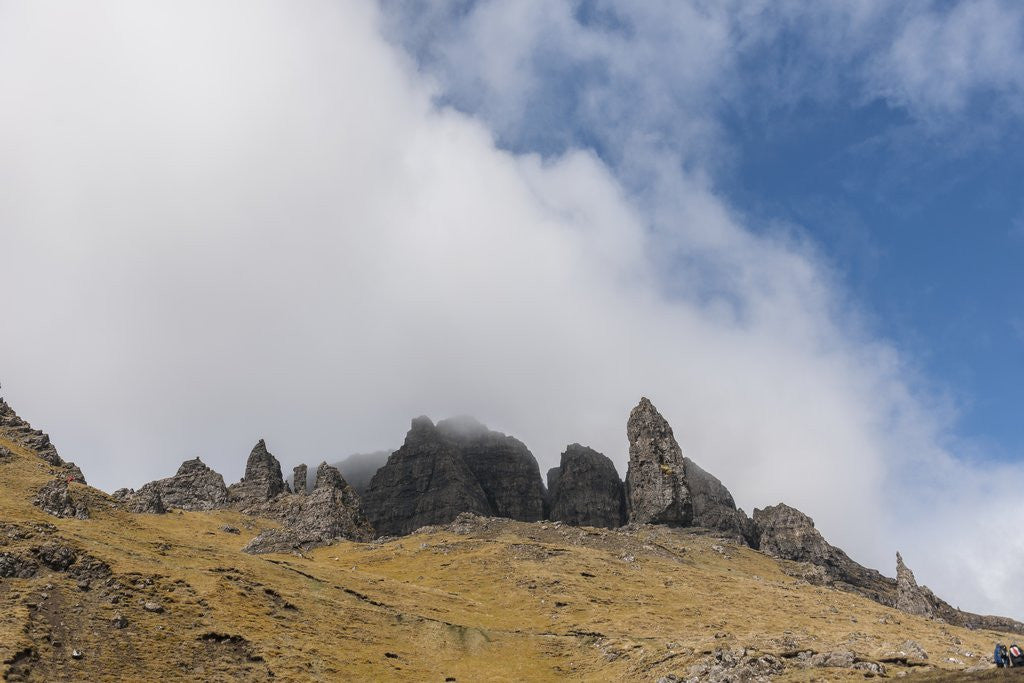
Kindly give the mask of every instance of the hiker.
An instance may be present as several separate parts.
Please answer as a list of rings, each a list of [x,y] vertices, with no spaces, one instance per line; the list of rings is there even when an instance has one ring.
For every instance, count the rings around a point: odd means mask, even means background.
[[[1002,668],[1010,666],[1010,660],[1007,648],[1002,644],[998,644],[995,646],[994,657],[994,661],[997,667]]]
[[[1010,664],[1010,666],[1017,667],[1024,666],[1024,653],[1018,644],[1014,643],[1010,647],[1008,652]]]

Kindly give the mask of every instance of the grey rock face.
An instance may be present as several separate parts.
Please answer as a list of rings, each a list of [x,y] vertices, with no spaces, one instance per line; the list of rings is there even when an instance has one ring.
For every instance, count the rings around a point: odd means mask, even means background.
[[[513,437],[487,429],[482,423],[468,416],[463,416],[440,421],[437,425],[437,430],[442,436],[455,444],[486,495],[491,508],[490,515],[530,522],[544,519],[544,493],[538,463],[524,443]]]
[[[451,522],[460,512],[472,512],[482,515],[493,514],[491,505],[483,489],[464,459],[457,445],[443,436],[428,417],[420,417],[413,420],[403,446],[390,456],[387,463],[374,476],[363,499],[363,509],[377,533],[384,535],[400,535],[409,533],[422,526]]]
[[[208,510],[225,507],[228,503],[228,492],[222,476],[205,465],[198,457],[184,462],[174,476],[148,483],[137,492],[131,493],[127,498],[129,506],[134,505],[134,500],[152,501],[154,495],[158,496],[165,509],[170,508],[185,510]],[[141,502],[140,507],[146,507],[146,503]]]
[[[307,495],[280,496],[252,512],[283,520],[284,528],[263,531],[243,548],[245,552],[256,554],[278,552],[302,551],[329,544],[340,539],[367,541],[374,537],[374,530],[361,510],[359,496],[338,474],[339,481],[327,480]]]
[[[252,450],[247,461],[245,475],[241,481],[230,486],[228,490],[230,500],[244,506],[256,504],[269,500],[282,493],[286,489],[279,461],[267,450],[264,440],[260,439]]]
[[[2,397],[0,400],[0,429],[16,442],[33,451],[43,460],[56,467],[65,468],[64,477],[79,483],[86,483],[80,469],[72,463],[66,463],[60,457],[55,447],[51,442],[48,435],[40,430],[33,429],[29,423],[18,416]]]
[[[930,617],[934,615],[936,598],[929,589],[919,587],[912,571],[906,566],[900,553],[898,551],[896,555],[897,563],[896,590],[896,607],[901,610],[910,614],[921,616]]]
[[[684,478],[691,495],[693,514],[692,525],[719,531],[731,536],[737,540],[756,547],[756,533],[753,523],[742,510],[737,509],[731,494],[718,479],[701,468],[688,458],[684,457]]]
[[[341,490],[349,488],[349,486],[338,470],[334,467],[324,462],[318,466],[314,486],[314,490],[322,488],[333,488]]]
[[[125,502],[126,508],[131,512],[137,513],[158,514],[163,514],[167,512],[159,491],[156,487],[144,487],[138,493],[130,495]]]
[[[815,527],[812,518],[784,503],[761,510],[755,509],[753,517],[757,546],[762,552],[781,559],[810,563],[823,569],[827,584],[857,593],[888,606],[895,606],[895,582],[874,570],[866,568],[850,559],[842,550],[829,544]]]
[[[36,495],[33,503],[49,514],[63,518],[89,519],[89,511],[85,503],[76,503],[72,498],[68,489],[68,481],[64,479],[55,479],[43,486]]]
[[[624,487],[611,460],[602,454],[578,444],[571,444],[562,455],[559,468],[554,468],[548,472],[550,504],[550,519],[563,522],[571,525],[616,528],[625,524],[625,496]]]
[[[307,466],[303,464],[293,468],[292,488],[294,493],[301,495],[305,495],[307,491]]]
[[[689,526],[693,519],[693,504],[690,491],[685,481],[685,466],[681,450],[668,423],[645,396],[631,412],[627,425],[627,435],[629,442],[629,462],[625,486],[627,501],[629,521],[635,523],[667,524],[678,526]]]

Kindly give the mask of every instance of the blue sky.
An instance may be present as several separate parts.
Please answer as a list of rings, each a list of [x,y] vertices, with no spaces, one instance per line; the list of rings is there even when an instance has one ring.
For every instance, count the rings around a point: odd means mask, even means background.
[[[390,2],[392,34],[441,85],[438,102],[493,121],[499,144],[513,151],[558,155],[572,148],[592,149],[642,196],[644,178],[630,175],[622,133],[644,132],[678,164],[708,172],[713,187],[754,232],[792,231],[819,251],[871,331],[890,340],[917,372],[921,390],[949,404],[955,424],[947,436],[965,456],[1024,462],[1024,425],[1018,417],[1024,393],[1024,138],[1021,125],[1021,55],[1024,27],[1020,7],[1010,3],[835,4],[815,9],[795,3],[742,5],[696,3],[652,4],[641,10],[598,1],[578,1],[551,8],[507,12],[505,19],[532,21],[527,40],[510,27],[509,46],[495,41],[493,50],[515,52],[534,82],[514,92],[523,114],[508,118],[508,101],[477,60],[463,60],[495,3],[466,2],[444,7],[420,3]],[[709,85],[678,69],[677,59],[700,49],[705,36],[682,28],[696,12],[700,24],[725,27],[730,49],[710,71],[722,81]],[[898,66],[878,67],[879,55],[916,40],[935,40],[917,49],[933,75],[900,82]],[[614,62],[622,54],[586,46],[582,40],[620,41],[646,55],[648,70],[631,71]],[[709,130],[719,149],[695,151],[685,129],[694,117]],[[1005,48],[987,56],[980,44],[1007,33]],[[665,101],[648,112],[650,93]]]

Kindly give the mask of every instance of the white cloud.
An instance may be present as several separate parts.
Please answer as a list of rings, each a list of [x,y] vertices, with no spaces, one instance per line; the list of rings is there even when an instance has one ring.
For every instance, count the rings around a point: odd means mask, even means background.
[[[579,150],[545,158],[501,152],[482,121],[430,104],[439,89],[379,36],[374,9],[364,3],[176,2],[171,9],[112,1],[88,6],[65,2],[0,3],[0,243],[6,286],[0,354],[5,392],[18,410],[51,431],[63,453],[81,464],[92,482],[109,489],[167,475],[184,458],[200,455],[231,479],[240,475],[249,446],[262,435],[286,465],[397,445],[413,415],[470,413],[525,440],[545,466],[553,465],[565,443],[583,441],[607,453],[625,473],[625,416],[641,394],[648,394],[672,422],[688,454],[723,479],[746,509],[785,500],[811,513],[828,536],[859,558],[891,572],[895,544],[904,547],[919,576],[966,607],[996,605],[982,588],[956,583],[960,571],[976,577],[975,559],[930,546],[929,501],[910,500],[907,527],[887,525],[898,509],[886,482],[919,462],[949,472],[935,417],[908,388],[913,376],[893,350],[859,330],[831,276],[799,236],[753,235],[714,191],[705,172],[659,151],[640,125],[614,173],[594,155]],[[507,81],[514,92],[537,87],[534,73],[520,73],[524,58],[539,45],[515,23],[524,17],[500,15],[482,35],[514,38],[510,53],[488,54],[491,38],[458,48],[466,61],[481,55],[487,99]],[[708,98],[719,57],[728,58],[720,18],[696,12],[686,27],[665,27],[679,43],[680,68],[695,60],[680,93]],[[699,135],[716,127],[706,105],[682,113],[674,154],[711,159],[714,146]],[[634,119],[603,91],[590,115],[620,111],[611,124],[624,135]],[[965,526],[995,511],[969,515],[973,484],[948,512]],[[619,47],[608,63],[629,70],[646,58]],[[568,20],[546,4],[517,6],[555,24]],[[931,492],[944,497],[963,483],[939,480]],[[583,52],[606,49],[599,39],[580,36]],[[652,91],[643,87],[628,94],[640,105]],[[1024,613],[1020,598],[1000,610]],[[1012,586],[1012,565],[996,578]]]

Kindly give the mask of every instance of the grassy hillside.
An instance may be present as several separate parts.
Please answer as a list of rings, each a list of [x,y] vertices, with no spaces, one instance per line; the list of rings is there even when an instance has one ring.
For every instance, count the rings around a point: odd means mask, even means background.
[[[709,537],[657,527],[613,531],[475,518],[398,539],[365,544],[341,543],[305,555],[249,556],[239,550],[266,522],[229,511],[138,515],[122,512],[104,493],[73,483],[70,494],[90,505],[91,519],[57,519],[30,504],[33,492],[52,478],[54,469],[0,434],[15,457],[0,463],[0,555],[38,564],[33,578],[0,578],[0,669],[9,680],[262,680],[339,680],[402,679],[437,681],[528,680],[651,680],[673,673],[685,681],[690,668],[739,657],[751,665],[761,656],[778,680],[863,680],[871,662],[881,663],[889,677],[909,673],[919,680],[985,663],[995,642],[1014,639],[994,632],[968,631],[907,615],[850,594],[812,586],[786,573],[782,564],[762,554]],[[803,668],[814,653],[852,651],[860,667]],[[903,649],[905,641],[914,640],[928,655],[927,661]],[[63,569],[68,552],[76,559]]]

